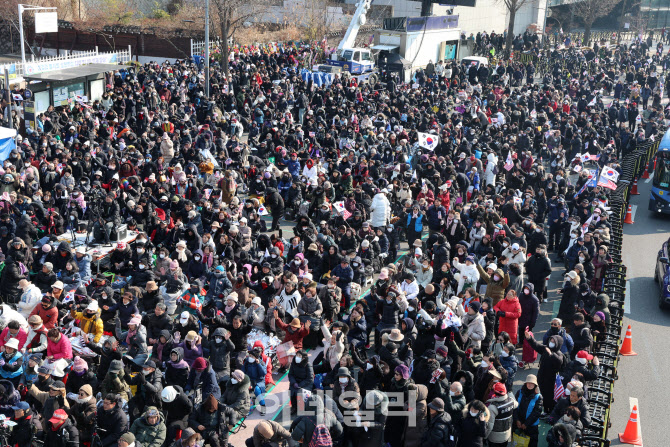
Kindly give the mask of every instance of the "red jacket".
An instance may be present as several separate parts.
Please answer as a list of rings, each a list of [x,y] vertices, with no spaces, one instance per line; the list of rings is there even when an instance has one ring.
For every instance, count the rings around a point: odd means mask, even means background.
[[[511,343],[516,345],[518,340],[518,319],[520,318],[522,311],[518,298],[516,296],[510,299],[505,298],[496,304],[493,309],[496,311],[501,311],[505,312],[505,317],[500,317],[499,324],[499,328],[498,333],[504,331],[509,334]]]
[[[307,328],[301,323],[301,328],[296,331],[291,333],[288,329],[289,325],[283,322],[281,319],[277,318],[276,320],[276,324],[281,330],[285,332],[285,336],[283,342],[283,344],[291,340],[296,351],[302,349],[303,345],[303,338],[309,334],[309,329]]]
[[[50,329],[55,327],[58,321],[58,309],[53,305],[46,309],[39,303],[33,310],[29,316],[36,315],[41,317],[43,324],[46,329]]]
[[[265,382],[266,386],[273,384],[275,384],[272,377],[272,361],[264,352],[264,348],[263,344],[260,340],[256,340],[252,348],[260,348],[261,352],[261,360],[266,368]]]

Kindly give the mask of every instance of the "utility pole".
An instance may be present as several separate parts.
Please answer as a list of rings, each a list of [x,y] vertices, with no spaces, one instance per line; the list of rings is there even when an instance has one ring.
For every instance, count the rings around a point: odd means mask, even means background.
[[[421,11],[421,16],[424,17],[431,16],[432,14],[432,7],[433,1],[431,0],[422,0]]]
[[[205,5],[205,95],[209,100],[210,92],[210,34],[209,30],[210,22],[210,0],[206,0]],[[227,36],[223,36],[223,38],[227,38]]]
[[[9,85],[9,75],[8,68],[4,68],[4,73],[5,89],[7,97],[8,107],[8,122],[9,128],[13,128],[12,107],[12,97]]]

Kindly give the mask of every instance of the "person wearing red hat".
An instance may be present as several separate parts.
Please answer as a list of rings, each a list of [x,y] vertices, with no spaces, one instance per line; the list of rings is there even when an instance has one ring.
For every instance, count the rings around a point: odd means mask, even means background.
[[[68,417],[67,413],[62,409],[57,409],[48,421],[48,427],[44,430],[45,436],[44,445],[52,447],[74,447],[79,445],[79,434],[78,430]]]
[[[221,398],[221,390],[218,384],[215,371],[211,367],[209,360],[202,357],[199,357],[194,360],[184,391],[189,395],[200,392],[203,399],[212,394],[217,400]]]
[[[503,383],[499,382],[493,385],[492,389],[494,396],[486,402],[490,415],[487,432],[488,430],[489,434],[487,438],[489,447],[506,447],[512,436],[513,410],[518,407],[518,403],[511,393],[508,394],[506,387]]]

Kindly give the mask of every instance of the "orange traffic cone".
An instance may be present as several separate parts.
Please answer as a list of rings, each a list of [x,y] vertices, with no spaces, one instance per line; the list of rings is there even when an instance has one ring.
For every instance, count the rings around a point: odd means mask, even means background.
[[[631,195],[640,195],[639,191],[638,193],[638,188],[637,179],[634,179],[634,181],[631,190]]]
[[[640,430],[638,419],[638,412],[637,405],[635,405],[632,410],[631,414],[624,433],[619,435],[620,442],[628,444],[643,446]]]
[[[629,224],[633,224],[634,222],[632,216],[632,206],[630,205],[629,204],[625,218],[624,223]]]
[[[642,179],[646,179],[650,178],[649,168],[649,164],[648,162],[643,173],[641,177]]]
[[[619,353],[624,356],[633,356],[638,355],[632,349],[632,334],[631,325],[628,326],[624,340]]]

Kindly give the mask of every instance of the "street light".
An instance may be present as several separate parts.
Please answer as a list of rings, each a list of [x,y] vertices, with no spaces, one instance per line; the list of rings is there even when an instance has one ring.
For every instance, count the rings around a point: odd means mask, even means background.
[[[57,7],[43,7],[31,5],[18,4],[19,22],[20,33],[21,41],[21,52],[22,62],[25,66],[26,61],[25,56],[25,42],[23,28],[23,22],[22,15],[23,11],[51,10],[57,10]]]

